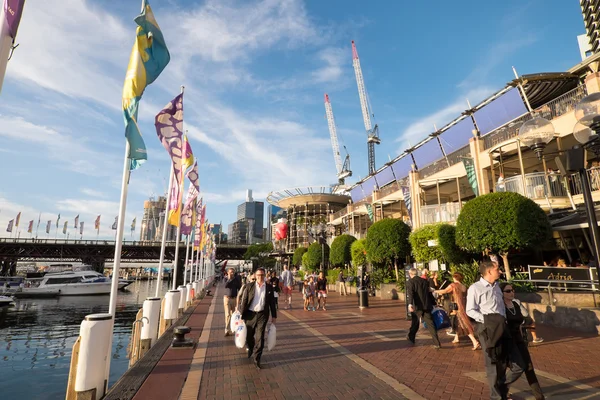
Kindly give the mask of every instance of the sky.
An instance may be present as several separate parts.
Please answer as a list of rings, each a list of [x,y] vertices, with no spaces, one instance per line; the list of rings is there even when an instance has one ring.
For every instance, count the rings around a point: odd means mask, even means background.
[[[382,142],[376,149],[377,168],[432,132],[460,115],[469,99],[472,105],[499,90],[514,78],[511,65],[521,74],[564,71],[581,61],[576,36],[585,32],[578,1],[512,0],[501,2],[462,1],[459,8],[454,2],[328,0],[324,1],[278,0],[239,1],[231,0],[155,0],[150,2],[171,54],[171,62],[142,97],[138,122],[148,150],[148,162],[132,173],[128,191],[125,239],[138,238],[144,200],[166,193],[170,161],[156,134],[153,117],[184,87],[184,125],[199,166],[201,193],[207,205],[207,216],[211,223],[231,224],[248,188],[253,190],[255,200],[263,202],[270,191],[299,186],[327,186],[337,181],[323,100],[324,92],[330,95],[340,143],[346,146],[351,157],[352,183],[368,175],[366,138],[352,63],[351,40],[356,41],[365,83]],[[94,219],[101,214],[100,238],[115,237],[110,227],[118,213],[125,141],[121,104],[122,87],[136,28],[134,19],[140,12],[140,0],[27,0],[17,38],[18,47],[9,63],[0,101],[0,237],[8,237],[7,222],[22,211],[20,226],[11,235],[25,237],[29,220],[41,221],[38,236],[54,238],[57,215],[62,215],[58,237],[62,239],[62,223],[67,219],[71,237],[78,235],[73,225],[76,214],[85,224],[83,239],[95,239]],[[132,236],[129,227],[134,216],[138,223]],[[44,232],[47,220],[53,221],[49,236]]]

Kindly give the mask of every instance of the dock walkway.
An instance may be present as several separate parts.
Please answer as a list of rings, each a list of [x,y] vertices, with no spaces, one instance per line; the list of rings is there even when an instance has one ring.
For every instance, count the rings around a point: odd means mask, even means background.
[[[169,349],[133,398],[146,400],[193,399],[418,399],[487,399],[488,394],[481,351],[473,351],[467,337],[458,345],[450,344],[451,338],[441,331],[442,349],[435,350],[427,333],[420,331],[414,346],[405,339],[410,323],[406,319],[404,304],[397,301],[370,298],[370,308],[359,310],[356,296],[343,297],[330,292],[327,311],[303,311],[300,293],[294,292],[294,310],[279,310],[277,325],[277,346],[272,352],[265,351],[262,360],[263,370],[257,370],[245,355],[245,351],[235,348],[232,337],[224,337],[224,318],[222,290],[219,286],[215,295],[197,303],[186,324],[193,327],[192,339],[200,339],[195,349]],[[546,341],[530,348],[538,376],[547,398],[573,399],[600,399],[600,376],[597,371],[597,362],[600,358],[600,336],[541,326],[537,331]],[[511,387],[514,399],[533,399],[523,378]]]

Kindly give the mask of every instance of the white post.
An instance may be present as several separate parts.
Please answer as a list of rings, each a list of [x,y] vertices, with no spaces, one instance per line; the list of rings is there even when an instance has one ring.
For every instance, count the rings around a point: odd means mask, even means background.
[[[109,305],[109,314],[113,316],[111,323],[114,324],[118,294],[119,272],[121,257],[123,237],[123,230],[125,217],[127,196],[128,186],[130,174],[130,160],[129,158],[130,146],[128,141],[126,141],[124,163],[121,190],[121,194],[117,226],[114,258]],[[105,377],[107,388],[110,370],[110,364],[112,349],[113,327],[111,324],[111,333],[108,339],[107,359],[105,371]]]
[[[152,346],[156,341],[158,337],[158,327],[160,315],[161,298],[157,297],[149,297],[144,301],[143,306],[143,316],[149,320],[143,322],[140,339],[143,340],[150,340],[150,346]]]
[[[110,365],[110,348],[112,339],[113,316],[110,314],[92,314],[86,316],[80,327],[80,337],[81,337],[74,388],[76,393],[95,391],[97,400],[104,397],[108,382],[105,374]]]
[[[178,307],[180,312],[184,312],[182,311],[185,310],[186,306],[187,288],[184,286],[179,285],[178,290],[180,293],[180,299]]]
[[[165,251],[166,241],[166,235],[168,228],[168,212],[170,200],[171,189],[173,184],[174,176],[174,169],[171,162],[171,168],[170,173],[169,184],[167,194],[167,199],[165,207],[165,211],[161,243],[161,247],[159,265],[156,290],[155,297],[160,297],[160,293],[162,280],[163,268]]]
[[[184,285],[186,285],[187,281],[187,270],[189,258],[189,251],[190,239],[190,235],[185,235],[187,236],[186,245],[186,251],[184,267]],[[190,272],[190,282],[192,281],[191,270]]]
[[[186,286],[186,301],[185,299],[186,307],[193,301],[192,293],[192,289],[193,285],[191,283],[187,283]]]

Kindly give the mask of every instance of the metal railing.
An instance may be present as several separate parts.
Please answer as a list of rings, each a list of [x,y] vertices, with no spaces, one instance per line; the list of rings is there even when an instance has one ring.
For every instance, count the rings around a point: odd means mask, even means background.
[[[88,245],[108,245],[115,246],[115,240],[105,240],[99,239],[90,240],[86,239],[82,240],[76,239],[61,239],[39,238],[0,238],[0,243],[20,243],[43,244],[59,244],[63,245],[65,244]],[[161,241],[123,241],[123,246],[149,246],[147,247],[161,246]],[[248,245],[218,244],[219,247],[243,247]],[[166,241],[166,246],[175,246],[177,242],[175,241]],[[180,242],[180,246],[185,246],[186,242],[182,240]]]
[[[442,158],[424,167],[419,170],[419,175],[421,179],[426,178],[451,166],[461,162],[463,158],[471,156],[470,145],[468,144],[459,149],[447,155],[447,158]]]
[[[596,191],[600,190],[600,167],[593,167],[588,170],[588,175],[592,191]],[[579,174],[574,174],[569,177],[568,182],[570,190],[572,195],[578,195],[583,193],[581,180]]]
[[[455,223],[461,209],[461,204],[457,202],[453,203],[448,203],[437,205],[431,205],[421,206],[421,224],[425,225],[444,222],[445,223]]]
[[[347,212],[347,207],[343,207],[342,209],[332,214],[332,219],[330,220],[335,220],[344,216],[347,215],[348,211]]]
[[[542,172],[528,173],[523,176],[519,175],[508,178],[504,180],[504,184],[496,185],[496,191],[500,192],[504,191],[518,193],[531,199],[541,199],[555,197],[568,197],[567,189],[567,180],[559,174],[546,174]]]
[[[531,119],[532,119],[531,114],[527,113],[507,123],[485,135],[482,138],[484,142],[484,149],[488,149],[498,144],[506,141],[514,137],[518,136],[519,129],[523,123]]]

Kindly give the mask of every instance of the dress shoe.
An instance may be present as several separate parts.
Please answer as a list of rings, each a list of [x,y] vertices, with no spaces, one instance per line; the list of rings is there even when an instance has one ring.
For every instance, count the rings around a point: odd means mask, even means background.
[[[247,358],[250,359],[252,355],[252,350],[251,350],[248,348],[246,349],[247,353]]]
[[[254,360],[254,362],[253,362],[257,370],[261,370],[262,368],[262,367],[259,361]]]
[[[414,345],[415,344],[415,340],[410,338],[407,334],[406,339]]]
[[[433,345],[433,348],[437,350],[438,350],[442,347],[439,345]]]

